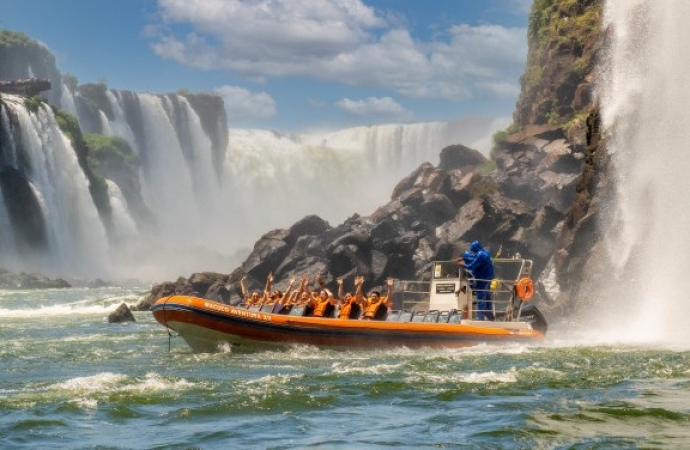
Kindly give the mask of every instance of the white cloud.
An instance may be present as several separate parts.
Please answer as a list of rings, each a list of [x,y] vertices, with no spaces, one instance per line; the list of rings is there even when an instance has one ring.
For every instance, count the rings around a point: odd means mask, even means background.
[[[352,100],[347,97],[336,102],[336,106],[355,116],[368,118],[373,117],[385,120],[408,121],[413,118],[411,113],[399,104],[389,97],[380,98],[372,97],[360,100]]]
[[[243,122],[269,118],[276,113],[276,109],[275,102],[271,96],[264,92],[257,93],[253,93],[246,89],[233,86],[223,86],[214,91],[223,98],[223,99],[228,120],[230,124],[239,121]]]
[[[525,29],[488,25],[472,26],[459,24],[445,30],[432,41],[421,41],[413,37],[401,21],[379,16],[374,9],[357,0],[159,0],[159,8],[164,27],[157,28],[162,33],[151,46],[157,54],[190,66],[206,69],[225,69],[249,79],[260,81],[281,77],[306,77],[364,87],[385,88],[402,95],[415,98],[439,98],[458,101],[488,95],[503,98],[516,95],[527,51]],[[525,0],[512,0],[515,5],[525,5]]]

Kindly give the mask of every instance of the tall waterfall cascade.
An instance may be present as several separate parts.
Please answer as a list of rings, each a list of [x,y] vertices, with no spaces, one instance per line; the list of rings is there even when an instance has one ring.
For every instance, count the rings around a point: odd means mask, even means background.
[[[611,284],[617,287],[610,298],[602,298],[600,302],[614,302],[621,316],[632,318],[614,330],[620,339],[663,341],[673,341],[688,336],[687,318],[690,311],[687,281],[690,270],[690,203],[687,196],[690,191],[690,129],[687,111],[690,100],[689,78],[690,54],[687,43],[690,39],[690,32],[685,19],[690,17],[690,3],[683,0],[607,0],[605,7],[605,25],[612,31],[606,66],[601,82],[602,119],[608,134],[608,147],[614,160],[617,179],[616,200],[611,213],[613,223],[607,224],[610,235],[606,240],[615,267],[604,269],[612,272]]]
[[[1,133],[3,142],[0,158],[3,180],[23,162],[29,187],[40,208],[45,227],[41,234],[45,241],[45,251],[33,253],[26,248],[18,248],[15,239],[16,226],[12,225],[5,191],[0,198],[0,244],[0,261],[4,267],[52,271],[56,268],[64,268],[75,273],[97,273],[108,269],[108,265],[102,257],[106,252],[107,246],[106,233],[90,194],[88,181],[81,168],[71,143],[61,131],[50,108],[44,105],[31,112],[24,107],[23,98],[5,95],[0,110],[3,116]],[[30,267],[23,267],[21,263],[29,263]],[[10,129],[10,122],[15,124],[14,129]],[[9,120],[10,114],[15,120]]]

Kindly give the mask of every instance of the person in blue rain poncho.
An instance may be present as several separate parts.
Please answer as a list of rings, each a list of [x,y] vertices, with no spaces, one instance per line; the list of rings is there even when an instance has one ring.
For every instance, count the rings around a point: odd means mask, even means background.
[[[479,241],[473,241],[470,246],[471,257],[464,254],[461,264],[466,270],[470,272],[472,277],[476,279],[471,288],[477,292],[477,319],[482,320],[494,320],[493,308],[490,287],[491,280],[495,277],[493,261],[489,252],[483,248]]]

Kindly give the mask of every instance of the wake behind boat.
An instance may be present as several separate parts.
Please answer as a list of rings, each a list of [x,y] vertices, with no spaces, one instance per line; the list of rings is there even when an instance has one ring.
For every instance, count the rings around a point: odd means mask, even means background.
[[[229,305],[191,296],[176,295],[159,299],[153,306],[152,311],[157,321],[182,337],[195,352],[212,352],[227,344],[244,349],[257,349],[301,344],[325,347],[357,348],[406,347],[465,347],[481,343],[532,342],[542,340],[546,335],[547,325],[543,315],[529,302],[533,289],[530,277],[532,261],[517,258],[495,259],[497,278],[491,280],[491,292],[495,321],[477,320],[476,297],[479,292],[471,290],[477,280],[459,275],[457,263],[450,261],[433,262],[430,282],[402,281],[403,309],[389,311],[385,320],[364,320],[301,316],[301,308],[294,308],[289,314],[276,314],[272,306],[265,311]]]

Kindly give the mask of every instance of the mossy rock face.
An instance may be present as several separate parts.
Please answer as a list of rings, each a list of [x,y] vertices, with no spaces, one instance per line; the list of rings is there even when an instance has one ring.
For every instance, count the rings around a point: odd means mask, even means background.
[[[128,142],[120,137],[95,134],[87,134],[83,136],[88,151],[86,160],[94,175],[95,179],[100,180],[105,184],[105,179],[111,180],[119,187],[139,228],[143,230],[149,229],[155,225],[153,215],[144,203],[141,192],[141,185],[139,177],[140,159],[134,152]]]
[[[133,151],[127,141],[122,138],[114,136],[107,136],[95,134],[85,134],[84,137],[89,149],[88,156],[89,165],[99,174],[108,178],[123,178],[117,174],[122,172],[128,182],[132,181],[132,176],[137,174],[139,163],[139,159]]]
[[[521,127],[546,124],[560,126],[572,120],[573,116],[589,112],[593,106],[592,84],[598,52],[602,46],[603,37],[601,32],[603,0],[535,0],[530,15],[528,33],[529,52],[525,70],[521,80],[522,88],[514,115],[514,122]]]
[[[66,112],[62,110],[56,110],[55,113],[55,117],[59,127],[63,133],[67,134],[70,139],[74,142],[74,141],[82,138],[82,134],[77,118]]]
[[[84,140],[88,149],[87,161],[96,178],[105,183],[104,179],[112,180],[120,189],[127,200],[131,202],[133,198],[140,196],[140,183],[138,174],[139,166],[139,159],[125,140],[119,137],[94,134],[84,134]]]

